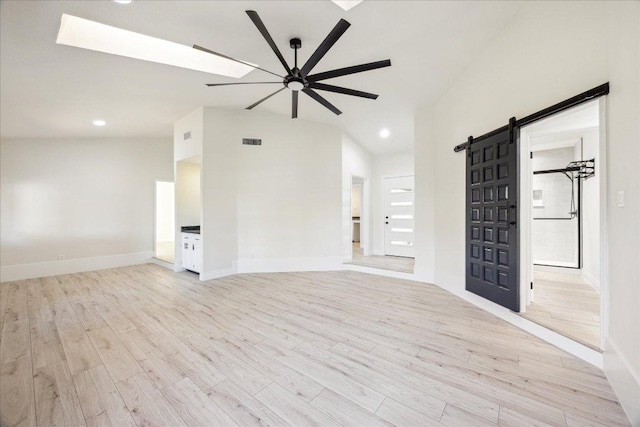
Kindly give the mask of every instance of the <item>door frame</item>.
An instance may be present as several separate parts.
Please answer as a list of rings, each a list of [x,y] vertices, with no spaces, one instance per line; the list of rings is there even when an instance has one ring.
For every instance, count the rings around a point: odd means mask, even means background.
[[[171,183],[174,185],[174,203],[173,207],[174,211],[174,227],[175,225],[175,215],[176,211],[175,206],[175,181],[166,179],[154,179],[154,205],[153,228],[153,248],[154,258],[157,254],[157,217],[158,213],[157,209],[158,197],[157,187],[158,182],[162,182]],[[174,230],[174,244],[175,242],[175,232]]]
[[[351,210],[353,198],[353,178],[362,179],[360,198],[360,246],[363,250],[363,256],[367,256],[371,255],[370,235],[370,224],[370,204],[369,200],[370,196],[370,181],[368,177],[366,177],[351,173],[350,175],[349,198],[349,241],[351,258],[352,260],[352,219]]]
[[[530,284],[533,280],[532,237],[531,238],[532,213],[531,199],[530,195],[532,190],[532,171],[529,156],[531,146],[526,126],[520,129],[517,142],[520,146],[519,163],[519,171],[520,189],[519,193],[520,243],[520,313],[524,313],[531,299],[533,293],[530,289]],[[600,225],[599,241],[600,249],[600,273],[599,277],[600,285],[600,349],[604,349],[604,342],[609,322],[609,286],[608,282],[609,270],[608,242],[609,232],[609,224],[607,212],[610,196],[607,189],[607,131],[606,127],[607,107],[607,95],[598,97],[599,118],[598,165],[600,199],[599,203]]]

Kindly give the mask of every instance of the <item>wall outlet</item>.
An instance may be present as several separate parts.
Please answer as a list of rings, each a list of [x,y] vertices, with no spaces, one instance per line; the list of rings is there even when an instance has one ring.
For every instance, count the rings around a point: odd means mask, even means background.
[[[617,194],[617,207],[625,207],[625,192],[623,191],[618,191]]]
[[[62,261],[65,260],[65,255],[58,255],[58,261]]]

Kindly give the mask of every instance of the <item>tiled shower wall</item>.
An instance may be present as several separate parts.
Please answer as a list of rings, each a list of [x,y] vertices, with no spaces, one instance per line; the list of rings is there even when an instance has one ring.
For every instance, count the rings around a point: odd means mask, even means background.
[[[540,195],[541,201],[534,202],[532,232],[532,245],[534,264],[550,265],[568,267],[578,267],[579,263],[578,216],[570,219],[572,183],[563,173],[533,175],[532,190]],[[532,163],[534,171],[565,168],[567,164],[575,159],[574,147],[539,151],[534,152]],[[574,181],[574,194],[576,210],[578,205],[577,181]]]

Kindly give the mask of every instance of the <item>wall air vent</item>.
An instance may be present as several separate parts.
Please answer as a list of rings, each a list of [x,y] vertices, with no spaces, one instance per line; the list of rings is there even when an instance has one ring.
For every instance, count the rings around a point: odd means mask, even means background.
[[[188,132],[185,132],[183,136],[184,138],[184,140],[188,140],[191,139],[191,131],[186,131]]]
[[[255,139],[247,138],[243,138],[242,140],[242,144],[245,145],[255,145],[259,146],[263,144],[262,143],[261,139]]]

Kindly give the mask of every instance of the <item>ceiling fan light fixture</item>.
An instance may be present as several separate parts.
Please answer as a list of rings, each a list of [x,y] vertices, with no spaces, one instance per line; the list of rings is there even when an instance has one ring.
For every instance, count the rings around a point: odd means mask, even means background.
[[[106,53],[179,67],[214,74],[236,78],[240,78],[252,71],[254,67],[222,57],[209,54],[184,45],[134,32],[66,14],[63,14],[56,42],[58,44],[81,48]]]
[[[294,91],[300,91],[304,89],[304,85],[302,81],[292,80],[287,85],[288,88]]]
[[[390,136],[390,132],[389,129],[385,128],[384,128],[380,130],[379,134],[381,138],[388,138]]]

